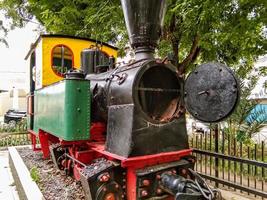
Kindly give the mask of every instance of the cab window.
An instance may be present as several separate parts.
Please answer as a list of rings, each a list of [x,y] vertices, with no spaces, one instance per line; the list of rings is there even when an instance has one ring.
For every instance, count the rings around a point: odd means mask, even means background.
[[[63,77],[65,72],[66,73],[69,70],[73,68],[73,54],[70,48],[67,47],[63,45],[58,45],[54,47],[52,51],[52,68],[54,72],[58,75]]]

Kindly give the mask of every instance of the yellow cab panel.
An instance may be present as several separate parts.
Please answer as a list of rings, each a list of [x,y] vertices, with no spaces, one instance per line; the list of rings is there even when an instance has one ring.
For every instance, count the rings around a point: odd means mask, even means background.
[[[30,64],[35,66],[35,70],[33,70],[35,74],[31,74],[35,79],[35,90],[49,85],[59,81],[63,79],[63,74],[70,69],[79,69],[81,65],[80,60],[81,53],[84,49],[96,46],[97,44],[95,40],[70,36],[56,35],[41,35],[37,40],[32,46],[31,49],[25,59],[28,59],[33,52],[35,55],[35,64]],[[117,57],[117,48],[105,43],[101,43],[101,50],[110,56]],[[63,62],[65,67],[59,67],[59,63]]]

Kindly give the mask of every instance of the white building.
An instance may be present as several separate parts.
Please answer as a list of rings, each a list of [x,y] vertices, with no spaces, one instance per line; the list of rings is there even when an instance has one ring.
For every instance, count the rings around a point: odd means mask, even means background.
[[[15,94],[14,90],[12,90],[5,92],[0,93],[0,116],[3,116],[6,112],[7,110],[11,109],[15,109],[23,111],[26,111],[26,91],[22,89],[17,89],[17,94]]]

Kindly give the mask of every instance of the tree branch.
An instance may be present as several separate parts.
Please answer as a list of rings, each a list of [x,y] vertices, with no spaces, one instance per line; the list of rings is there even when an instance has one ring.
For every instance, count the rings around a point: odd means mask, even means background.
[[[200,47],[198,46],[199,42],[199,34],[196,34],[194,37],[192,45],[190,50],[188,54],[184,60],[180,63],[178,65],[178,70],[180,74],[183,74],[185,71],[186,67],[192,63],[194,61],[195,61],[200,52]]]
[[[180,29],[181,28],[180,26],[182,23],[182,18],[178,16],[177,17],[175,13],[172,16],[169,26],[170,39],[172,43],[172,50],[174,63],[171,64],[175,64],[173,65],[178,66],[179,60],[179,48],[180,42],[182,35],[182,33]]]

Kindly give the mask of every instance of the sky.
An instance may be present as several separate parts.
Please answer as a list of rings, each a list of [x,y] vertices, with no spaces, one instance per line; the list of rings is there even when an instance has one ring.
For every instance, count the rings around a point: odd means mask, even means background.
[[[5,38],[8,43],[9,47],[6,47],[4,43],[0,43],[0,90],[6,89],[7,90],[13,87],[24,89],[28,88],[27,87],[26,75],[27,63],[24,59],[27,53],[30,48],[31,43],[34,43],[38,36],[38,34],[35,30],[37,29],[37,25],[33,23],[29,23],[23,28],[17,28],[7,33],[9,34]],[[0,19],[4,21],[4,23],[8,23],[2,13],[0,13]]]

